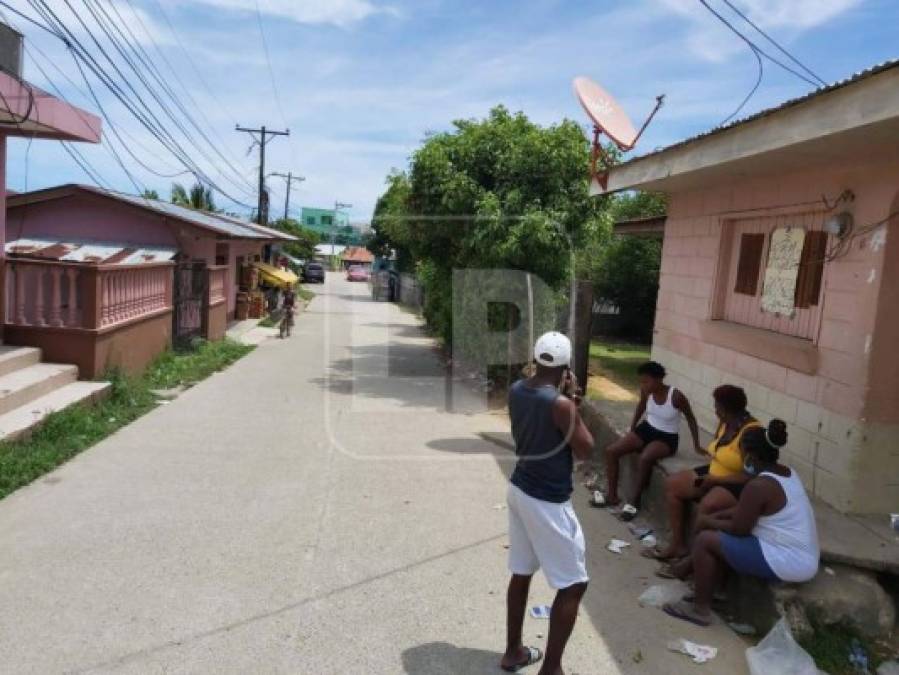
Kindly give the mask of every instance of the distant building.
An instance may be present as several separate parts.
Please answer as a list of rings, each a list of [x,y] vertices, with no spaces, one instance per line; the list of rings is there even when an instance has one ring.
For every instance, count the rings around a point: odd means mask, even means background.
[[[350,223],[348,214],[342,211],[335,212],[334,209],[310,207],[301,207],[301,225],[306,228],[319,234],[323,241],[329,242],[333,241],[338,244],[347,245],[358,245],[361,240],[361,229],[357,226]]]

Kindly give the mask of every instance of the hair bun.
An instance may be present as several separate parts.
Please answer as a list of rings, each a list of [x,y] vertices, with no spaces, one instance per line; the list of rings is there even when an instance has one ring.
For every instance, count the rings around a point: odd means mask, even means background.
[[[782,420],[778,419],[772,419],[768,425],[766,434],[768,442],[775,448],[780,448],[786,445],[788,440],[787,427],[786,423]]]

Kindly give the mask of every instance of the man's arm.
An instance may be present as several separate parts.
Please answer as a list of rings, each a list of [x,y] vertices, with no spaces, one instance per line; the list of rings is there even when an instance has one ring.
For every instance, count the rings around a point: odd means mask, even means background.
[[[556,400],[553,407],[553,419],[557,427],[561,432],[572,449],[575,458],[581,462],[590,458],[594,444],[593,437],[580,415],[575,402],[565,396],[560,395]]]
[[[675,408],[681,411],[685,418],[693,440],[695,452],[701,455],[706,455],[708,454],[700,444],[698,424],[687,397],[676,389],[672,398],[672,403]]]

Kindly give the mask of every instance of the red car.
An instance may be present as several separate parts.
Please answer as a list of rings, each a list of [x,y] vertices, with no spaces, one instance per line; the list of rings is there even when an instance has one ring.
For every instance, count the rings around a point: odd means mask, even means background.
[[[354,265],[348,268],[346,274],[346,279],[349,281],[367,281],[369,277],[368,271],[364,266]]]

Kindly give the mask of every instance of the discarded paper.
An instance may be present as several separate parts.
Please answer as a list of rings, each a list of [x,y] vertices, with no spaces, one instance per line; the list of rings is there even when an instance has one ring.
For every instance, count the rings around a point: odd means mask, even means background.
[[[608,550],[612,552],[617,554],[621,554],[626,547],[631,546],[628,542],[614,538],[610,540],[610,541],[607,547]]]
[[[715,658],[719,649],[715,647],[697,644],[684,639],[678,639],[668,643],[669,650],[681,653],[691,657],[694,662],[698,664],[703,664]]]
[[[530,609],[530,614],[532,618],[539,619],[550,619],[551,607],[547,605],[541,605],[539,606],[535,606]]]

